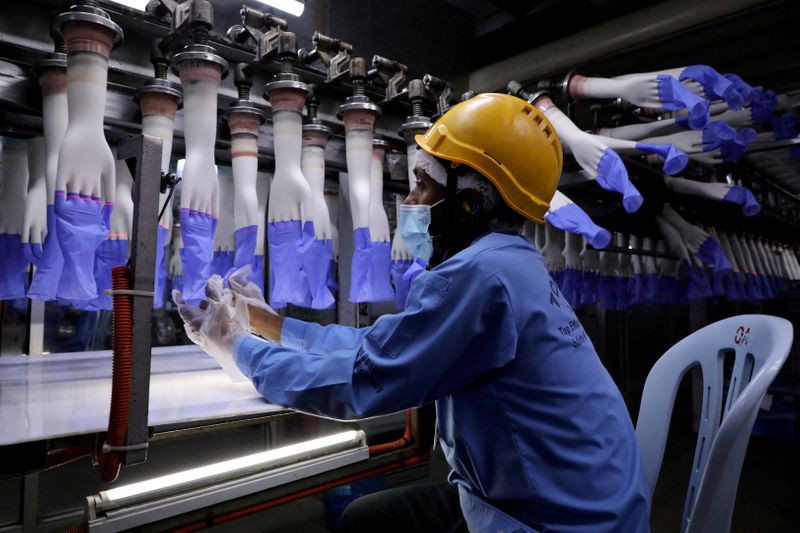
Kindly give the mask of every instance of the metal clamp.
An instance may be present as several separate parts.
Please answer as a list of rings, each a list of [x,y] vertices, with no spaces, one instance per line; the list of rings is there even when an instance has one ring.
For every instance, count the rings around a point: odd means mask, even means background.
[[[385,88],[385,97],[384,102],[388,103],[400,96],[403,92],[399,87],[405,82],[408,69],[407,65],[401,63],[375,54],[372,59],[372,69],[368,74],[368,78],[378,77],[384,82]]]
[[[213,8],[211,4],[208,0],[189,0],[181,2],[174,0],[157,0],[159,4],[152,6],[148,6],[148,10],[159,16],[168,13],[172,19],[171,34],[184,33],[189,30],[191,26],[200,25],[204,26],[210,29],[213,24]]]
[[[315,47],[310,52],[302,48],[299,52],[299,57],[302,62],[309,65],[317,60],[321,60],[326,66],[327,72],[326,83],[332,83],[340,80],[348,74],[351,57],[353,49],[352,45],[341,40],[326,36],[316,31],[312,36],[312,41]]]
[[[256,61],[268,61],[276,54],[280,33],[289,29],[287,20],[276,16],[271,13],[258,10],[248,6],[242,6],[240,11],[241,23],[230,27],[225,34],[232,43],[239,44],[244,44],[251,40],[256,43]]]
[[[426,73],[423,78],[423,82],[425,87],[430,93],[434,95],[437,105],[437,111],[439,115],[443,115],[450,106],[450,98],[452,93],[453,87],[449,82],[435,76]]]

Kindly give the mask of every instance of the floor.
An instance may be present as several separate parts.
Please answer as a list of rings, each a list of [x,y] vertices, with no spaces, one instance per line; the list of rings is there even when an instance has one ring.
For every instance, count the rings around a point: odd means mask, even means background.
[[[800,463],[800,442],[752,437],[740,481],[732,531],[736,533],[783,533],[797,530],[800,522]],[[693,433],[671,434],[654,501],[654,506],[651,524],[653,533],[678,532],[694,446]],[[218,532],[258,531],[268,533],[302,532],[307,533],[327,533],[332,531],[325,526],[324,504],[321,496],[307,498],[257,515],[214,528]],[[441,479],[445,471],[442,458],[436,457],[433,464],[434,478]]]

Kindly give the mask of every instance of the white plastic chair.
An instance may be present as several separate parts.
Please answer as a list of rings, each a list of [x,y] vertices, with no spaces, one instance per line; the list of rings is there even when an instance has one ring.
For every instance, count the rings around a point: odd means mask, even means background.
[[[742,315],[723,320],[700,329],[676,344],[659,359],[650,371],[645,384],[636,430],[643,465],[652,498],[662,463],[671,416],[678,387],[684,375],[697,364],[702,368],[703,392],[701,420],[681,526],[681,532],[729,532],[741,469],[752,429],[759,407],[768,387],[781,368],[791,348],[794,328],[786,319],[763,315]],[[722,411],[724,354],[735,351],[735,360],[729,383],[725,405]]]

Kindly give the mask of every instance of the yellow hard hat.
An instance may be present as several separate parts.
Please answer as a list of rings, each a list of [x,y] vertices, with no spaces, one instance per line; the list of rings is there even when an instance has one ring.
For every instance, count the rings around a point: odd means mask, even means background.
[[[453,166],[465,164],[482,174],[494,184],[509,207],[532,221],[543,223],[545,214],[556,189],[562,169],[562,149],[554,128],[544,114],[531,104],[511,95],[488,93],[478,95],[451,108],[424,134],[415,136],[416,143],[427,153],[452,162]]]

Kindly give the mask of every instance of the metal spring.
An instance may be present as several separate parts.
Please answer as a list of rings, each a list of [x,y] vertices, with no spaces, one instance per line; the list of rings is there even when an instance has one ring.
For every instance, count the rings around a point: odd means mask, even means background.
[[[360,78],[352,79],[353,91],[355,96],[365,96],[365,80]]]

